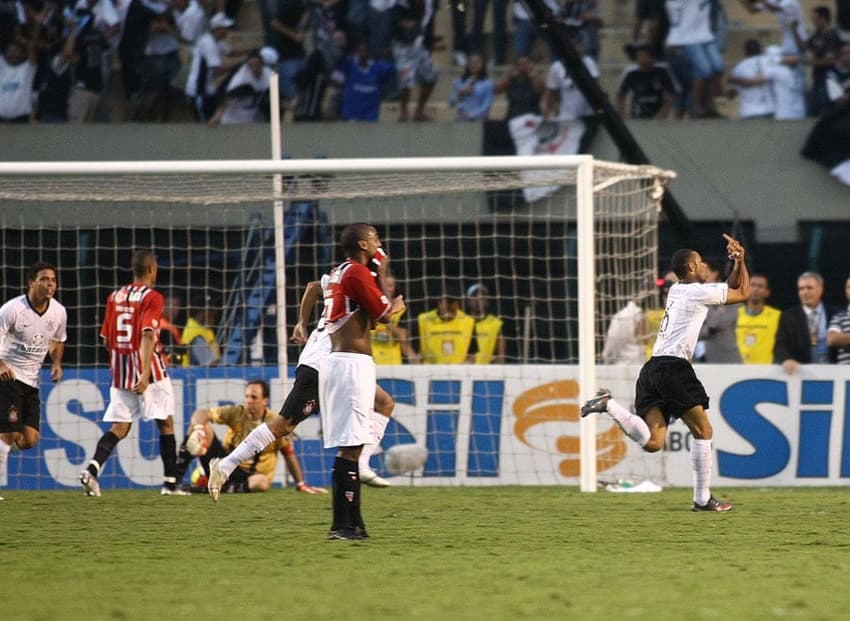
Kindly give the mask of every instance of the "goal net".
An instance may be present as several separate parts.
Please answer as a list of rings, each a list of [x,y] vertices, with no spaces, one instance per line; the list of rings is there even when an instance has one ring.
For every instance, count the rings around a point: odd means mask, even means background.
[[[11,454],[4,483],[11,488],[73,488],[107,425],[101,421],[109,397],[107,356],[97,337],[108,293],[131,280],[129,265],[133,249],[153,249],[159,264],[157,288],[166,295],[168,318],[181,328],[191,319],[209,322],[216,335],[217,361],[204,365],[191,344],[167,344],[176,398],[175,425],[178,444],[194,409],[242,402],[245,382],[260,377],[271,384],[270,408],[278,410],[289,388],[300,348],[287,341],[304,287],[341,259],[337,236],[346,223],[368,222],[376,226],[390,257],[390,270],[409,307],[398,327],[407,333],[410,349],[399,364],[378,365],[379,382],[394,397],[397,408],[372,467],[401,485],[577,484],[590,491],[598,481],[646,478],[668,482],[662,459],[643,456],[607,417],[579,419],[579,406],[601,384],[630,404],[639,362],[610,354],[643,348],[649,335],[646,322],[634,318],[657,305],[657,220],[665,183],[673,172],[597,161],[587,156],[537,156],[533,157],[248,161],[50,163],[0,163],[0,210],[3,302],[26,291],[25,269],[38,260],[58,267],[58,298],[70,312],[62,382],[42,376],[42,439],[35,449]],[[100,475],[103,489],[158,485],[162,474],[156,426],[142,421],[119,446]],[[296,452],[309,484],[328,485],[333,452],[322,449],[318,417],[311,417],[297,429]],[[494,315],[500,322],[503,349],[476,316],[470,336],[423,336],[419,318],[433,310],[448,327],[457,313]],[[384,455],[390,447],[415,443],[428,451],[425,464],[411,472],[389,472]],[[373,341],[392,355],[398,334],[377,330]],[[284,485],[288,479],[280,459],[275,483]],[[430,364],[416,364],[424,352]]]

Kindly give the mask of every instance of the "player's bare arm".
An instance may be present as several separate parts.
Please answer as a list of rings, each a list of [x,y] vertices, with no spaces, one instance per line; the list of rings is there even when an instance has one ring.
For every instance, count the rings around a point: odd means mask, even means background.
[[[64,354],[64,343],[59,341],[52,341],[50,345],[49,352],[52,364],[51,365],[51,380],[54,382],[59,382],[63,377],[62,361]]]
[[[833,330],[827,333],[827,345],[830,347],[846,347],[850,346],[850,333],[844,332],[838,332]]]
[[[399,326],[393,322],[389,322],[389,329],[393,337],[400,345],[402,353],[408,360],[409,364],[418,364],[422,361],[420,355],[415,351],[410,343],[409,336],[409,331],[405,328]]]
[[[310,281],[303,292],[299,307],[298,320],[293,329],[290,341],[297,344],[302,344],[306,342],[308,335],[308,331],[307,327],[319,298],[322,296],[321,281]]]
[[[201,425],[205,425],[211,421],[211,411],[208,409],[199,409],[194,411],[191,417],[190,422],[190,426]]]
[[[0,360],[0,381],[15,381],[15,374],[12,368],[7,365],[4,360]]]
[[[726,234],[722,234],[727,243],[727,254],[730,260],[734,262],[733,268],[727,279],[728,291],[726,304],[733,304],[746,301],[749,296],[749,275],[745,260],[746,251],[742,245],[737,240]]]
[[[147,388],[150,382],[151,366],[152,355],[154,351],[156,343],[156,335],[152,329],[145,329],[141,335],[140,352],[141,367],[139,379],[132,389],[132,393],[143,394]]]

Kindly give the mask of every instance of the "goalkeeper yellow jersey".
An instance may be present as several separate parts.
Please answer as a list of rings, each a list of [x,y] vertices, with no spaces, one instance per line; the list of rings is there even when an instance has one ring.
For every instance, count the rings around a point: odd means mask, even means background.
[[[475,327],[475,320],[460,310],[455,317],[449,320],[445,320],[440,317],[438,309],[434,309],[418,315],[418,321],[422,362],[426,364],[459,364],[465,362]]]
[[[402,356],[401,345],[394,337],[391,331],[391,324],[397,327],[404,312],[391,316],[389,323],[379,323],[371,332],[372,357],[377,365],[395,365],[402,364]]]
[[[211,422],[227,425],[229,429],[222,443],[225,449],[229,453],[247,437],[249,433],[262,424],[270,421],[277,416],[277,413],[267,408],[260,420],[251,420],[244,405],[229,405],[209,409]],[[276,466],[277,452],[287,447],[291,443],[287,437],[283,437],[270,444],[257,455],[250,459],[241,462],[239,467],[250,474],[257,473],[266,475],[272,481]]]
[[[503,323],[501,319],[489,313],[487,316],[475,322],[475,335],[477,347],[477,351],[475,355],[475,364],[490,364],[494,356],[497,343],[500,336]]]
[[[755,315],[750,314],[744,303],[738,310],[736,330],[737,341],[742,360],[746,364],[773,364],[773,350],[781,312],[780,310],[770,306],[765,306],[761,312]]]

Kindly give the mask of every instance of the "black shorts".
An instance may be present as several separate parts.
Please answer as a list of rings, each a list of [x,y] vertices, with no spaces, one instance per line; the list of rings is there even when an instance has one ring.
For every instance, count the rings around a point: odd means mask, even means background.
[[[0,432],[10,432],[21,431],[24,426],[30,427],[36,430],[40,430],[40,403],[39,390],[17,380],[12,381],[0,382]]]
[[[702,384],[696,376],[691,363],[684,359],[670,356],[651,357],[642,368],[636,383],[635,407],[637,415],[643,418],[651,407],[658,406],[669,423],[678,418],[684,413],[695,406],[700,405],[707,409],[709,405],[709,399]]]
[[[296,367],[295,382],[280,411],[280,415],[292,421],[296,426],[319,409],[318,380],[318,371],[305,365]]]

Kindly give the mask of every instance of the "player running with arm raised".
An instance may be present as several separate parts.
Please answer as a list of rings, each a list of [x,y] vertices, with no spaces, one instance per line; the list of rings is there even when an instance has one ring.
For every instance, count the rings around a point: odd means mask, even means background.
[[[664,447],[668,425],[679,417],[684,421],[694,438],[691,449],[694,489],[692,510],[725,512],[733,508],[730,503],[717,500],[711,495],[710,484],[712,469],[711,441],[714,433],[707,412],[709,399],[702,384],[696,376],[691,361],[701,327],[710,305],[743,303],[749,295],[749,276],[745,261],[745,250],[738,241],[724,234],[727,244],[727,254],[734,264],[726,283],[706,283],[710,269],[699,253],[689,249],[680,249],[673,254],[670,266],[680,280],[671,286],[652,356],[643,366],[637,379],[635,401],[636,414],[632,413],[613,399],[609,390],[603,388],[581,408],[581,416],[604,412],[608,413],[631,439],[649,452],[657,452]]]

